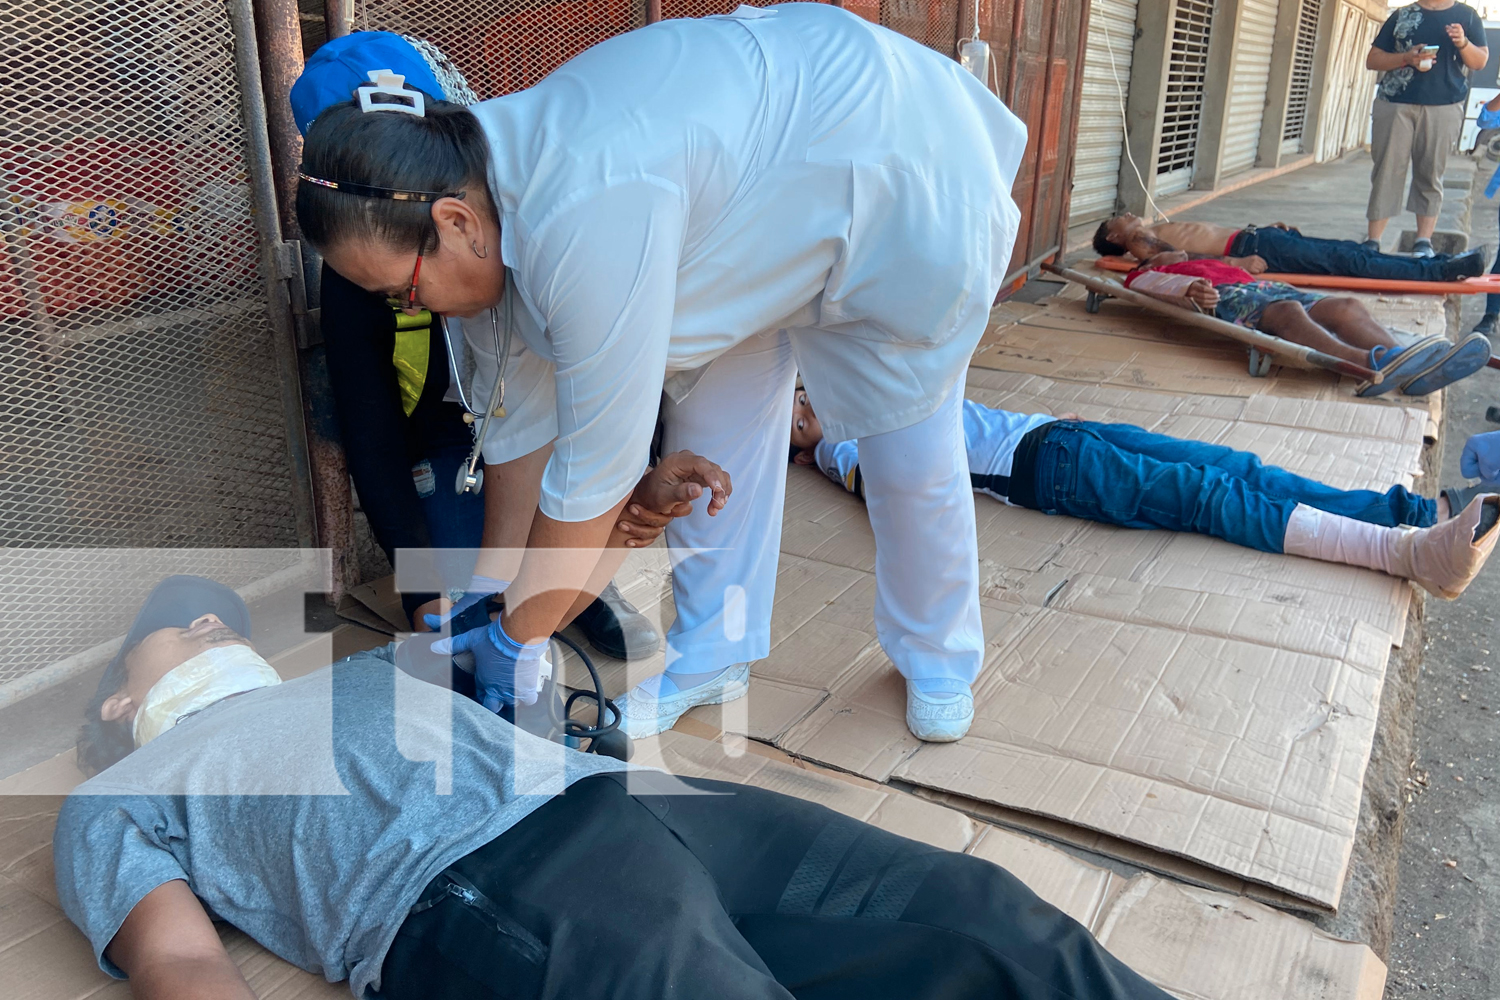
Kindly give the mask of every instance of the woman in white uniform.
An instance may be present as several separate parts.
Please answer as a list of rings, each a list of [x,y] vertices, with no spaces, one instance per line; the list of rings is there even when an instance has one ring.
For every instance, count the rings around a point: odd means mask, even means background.
[[[573,604],[646,461],[659,408],[668,450],[687,449],[721,464],[733,483],[712,483],[712,502],[668,527],[678,617],[669,634],[668,671],[637,686],[624,701],[626,730],[639,737],[669,727],[685,709],[743,695],[750,662],[768,655],[793,383],[798,367],[830,439],[858,438],[877,549],[875,620],[881,644],[908,684],[907,725],[923,740],[957,740],[967,731],[982,654],[974,518],[961,422],[962,377],[1003,277],[1020,217],[1008,193],[1025,143],[1025,127],[955,62],[844,11],[819,4],[790,4],[715,17],[662,22],[594,46],[529,90],[464,109],[412,99],[366,87],[360,101],[326,110],[309,131],[297,207],[303,230],[337,270],[360,284],[442,313],[475,317],[513,293],[518,334],[555,369],[552,404],[509,408],[494,433],[525,436],[544,426],[556,435],[542,468],[526,557],[509,588],[504,619],[453,641],[475,653],[480,678],[527,700],[544,641]],[[583,557],[561,561],[545,549],[571,549]]]

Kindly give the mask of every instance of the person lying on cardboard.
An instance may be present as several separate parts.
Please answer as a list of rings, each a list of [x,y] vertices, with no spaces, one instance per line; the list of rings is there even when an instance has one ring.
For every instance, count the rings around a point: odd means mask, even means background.
[[[815,804],[759,788],[672,776],[567,748],[522,731],[468,698],[400,672],[398,644],[354,656],[285,683],[251,645],[249,612],[234,591],[201,577],[164,580],[147,598],[91,704],[78,760],[96,772],[61,807],[53,843],[58,895],[68,917],[85,933],[104,972],[129,979],[136,998],[254,998],[212,924],[222,919],[295,966],[390,1000],[553,998],[780,1000],[809,995],[866,1000],[1004,996],[1026,1000],[1168,1000],[1168,996],[1115,959],[1081,926],[990,862],[911,841]]]
[[[1177,250],[1196,256],[1222,259],[1254,273],[1311,274],[1397,280],[1454,281],[1483,274],[1488,253],[1485,246],[1459,254],[1422,257],[1388,254],[1354,241],[1307,237],[1282,222],[1266,227],[1235,228],[1200,222],[1162,222],[1151,226],[1138,216],[1125,213],[1102,222],[1093,237],[1093,249],[1102,256],[1132,256],[1144,263],[1160,253]]]
[[[1356,391],[1359,396],[1380,395],[1398,389],[1411,396],[1426,395],[1471,374],[1488,364],[1490,346],[1483,334],[1472,332],[1454,344],[1439,335],[1429,335],[1404,345],[1355,297],[1304,290],[1281,282],[1259,280],[1241,268],[1217,260],[1187,260],[1184,252],[1164,252],[1125,276],[1126,287],[1180,307],[1209,313],[1220,319],[1269,334],[1381,372],[1383,380],[1366,384]]]
[[[1011,505],[1127,527],[1202,533],[1265,552],[1279,552],[1374,569],[1416,582],[1431,593],[1450,599],[1458,596],[1475,577],[1500,538],[1500,497],[1478,487],[1447,489],[1434,501],[1396,484],[1386,491],[1340,490],[1264,463],[1255,455],[1222,446],[1157,434],[1129,424],[1082,421],[1077,415],[1019,414],[965,400],[962,411],[972,488]],[[850,492],[863,496],[856,441],[827,441],[804,389],[796,390],[791,438],[793,462],[816,466]]]

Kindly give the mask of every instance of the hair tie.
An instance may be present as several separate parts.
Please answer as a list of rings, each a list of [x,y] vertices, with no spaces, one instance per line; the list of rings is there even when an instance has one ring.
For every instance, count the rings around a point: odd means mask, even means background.
[[[369,85],[358,87],[356,91],[363,112],[380,111],[397,111],[425,118],[425,95],[420,91],[405,87],[405,77],[388,69],[368,71]],[[371,99],[378,94],[399,99],[395,101],[376,102]]]

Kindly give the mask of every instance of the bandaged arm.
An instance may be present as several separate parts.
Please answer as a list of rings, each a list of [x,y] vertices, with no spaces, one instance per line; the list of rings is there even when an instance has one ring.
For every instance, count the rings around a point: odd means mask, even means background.
[[[1126,287],[1179,307],[1194,311],[1202,311],[1188,296],[1188,291],[1196,281],[1206,280],[1198,276],[1166,272],[1155,270],[1147,270],[1134,273],[1126,278]]]

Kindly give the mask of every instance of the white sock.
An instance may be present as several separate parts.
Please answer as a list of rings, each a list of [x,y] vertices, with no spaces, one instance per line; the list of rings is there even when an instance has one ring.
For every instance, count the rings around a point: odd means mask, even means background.
[[[699,673],[682,673],[667,671],[648,678],[634,688],[645,697],[660,699],[670,697],[681,692],[711,682],[730,668],[726,667],[718,670]]]
[[[1290,516],[1285,530],[1283,552],[1331,562],[1357,566],[1393,573],[1392,543],[1404,529],[1386,527],[1327,512],[1299,503]]]

